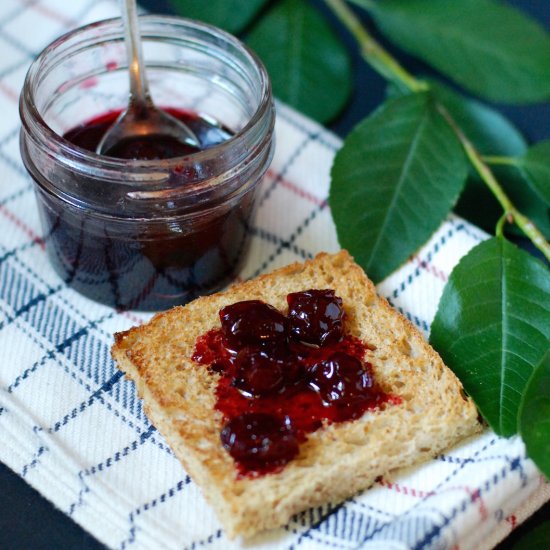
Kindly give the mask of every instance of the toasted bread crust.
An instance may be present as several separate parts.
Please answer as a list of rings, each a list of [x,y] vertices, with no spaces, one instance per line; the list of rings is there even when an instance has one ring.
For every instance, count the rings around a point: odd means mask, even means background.
[[[215,510],[229,537],[250,536],[261,530],[285,524],[293,514],[310,507],[342,500],[371,485],[376,477],[396,468],[408,466],[433,456],[480,429],[475,406],[464,394],[460,383],[411,323],[389,306],[386,300],[377,295],[373,284],[345,250],[333,255],[321,253],[312,261],[294,264],[232,287],[224,292],[200,298],[187,305],[158,314],[147,324],[116,335],[112,353],[119,366],[136,385],[139,396],[144,400],[146,414],[170,444],[174,452]],[[310,288],[332,288],[343,298],[347,331],[372,347],[367,353],[377,381],[384,391],[401,397],[402,403],[367,412],[359,420],[329,425],[309,435],[298,456],[280,472],[253,478],[238,478],[233,460],[219,443],[223,417],[214,407],[217,375],[191,360],[196,338],[219,325],[218,310],[227,305],[244,299],[261,299],[286,312],[286,294]]]

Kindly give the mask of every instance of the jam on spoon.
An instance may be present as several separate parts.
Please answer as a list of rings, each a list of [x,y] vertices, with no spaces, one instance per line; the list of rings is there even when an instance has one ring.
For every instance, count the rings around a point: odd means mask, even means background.
[[[129,103],[126,109],[103,135],[96,147],[96,153],[122,158],[148,159],[171,158],[188,154],[199,149],[199,140],[192,130],[182,121],[159,109],[154,104],[148,86],[139,33],[139,26],[135,0],[124,0],[123,20],[125,32],[125,41],[127,50],[130,81]],[[151,151],[157,151],[151,157]]]

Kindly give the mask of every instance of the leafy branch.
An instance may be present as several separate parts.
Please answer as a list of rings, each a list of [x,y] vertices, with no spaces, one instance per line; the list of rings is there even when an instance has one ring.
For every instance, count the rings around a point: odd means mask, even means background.
[[[432,326],[431,340],[447,362],[457,373],[485,418],[497,434],[508,436],[521,432],[531,456],[546,474],[550,476],[550,461],[547,444],[550,422],[550,398],[548,392],[548,356],[544,359],[549,347],[550,276],[546,267],[504,239],[504,222],[515,223],[550,262],[550,244],[531,220],[520,211],[506,193],[488,164],[493,163],[522,169],[539,196],[549,204],[550,168],[548,164],[548,144],[542,144],[528,152],[522,159],[498,156],[483,156],[435,92],[435,108],[452,130],[474,170],[496,198],[503,210],[496,227],[497,238],[489,240],[476,247],[461,260],[450,276]],[[385,121],[376,113],[349,136],[334,162],[331,202],[341,242],[349,238],[351,229],[359,234],[363,226],[351,226],[343,218],[355,215],[350,201],[358,201],[356,188],[360,178],[349,176],[347,172],[350,162],[362,162],[352,154],[359,149],[365,155],[364,145],[374,138],[385,139],[380,128],[386,121],[393,125],[403,112],[396,111]],[[431,91],[431,84],[418,80],[409,73],[373,39],[355,15],[342,0],[324,0],[356,39],[364,59],[385,78],[417,95]],[[378,246],[384,237],[377,234],[374,239],[367,237],[357,250],[369,250],[362,262],[368,270],[374,260],[378,266],[384,265],[377,256]],[[460,177],[447,176],[446,184],[449,198],[453,196]],[[441,178],[432,157],[431,173],[423,174],[423,181],[430,183],[430,176]],[[407,163],[411,164],[411,156],[423,159],[418,145],[408,149]],[[412,180],[407,192],[409,200],[413,200],[418,183]],[[365,165],[361,176],[379,177],[376,171]],[[445,210],[431,206],[431,213],[437,220]],[[357,1],[362,5],[376,9],[374,2]],[[357,220],[365,220],[365,213],[357,213]],[[402,168],[397,181],[405,181]],[[540,407],[528,406],[533,399]],[[390,215],[388,211],[382,220],[386,223]],[[423,133],[427,136],[426,125],[422,123]],[[351,239],[352,247],[357,241],[355,235]],[[386,232],[386,224],[382,224],[382,233]],[[386,159],[392,154],[387,149]],[[373,131],[372,122],[378,127]],[[375,243],[369,248],[369,240]]]
[[[455,371],[490,426],[501,436],[521,433],[530,456],[545,474],[550,477],[550,381],[550,272],[547,265],[507,240],[504,233],[522,232],[550,262],[550,140],[529,147],[520,132],[495,109],[432,78],[421,79],[411,73],[375,39],[362,22],[367,17],[386,38],[402,50],[424,62],[468,92],[485,100],[522,104],[550,99],[550,36],[540,25],[519,11],[497,0],[246,0],[170,0],[180,12],[243,34],[247,42],[260,55],[270,72],[275,96],[323,123],[333,119],[345,106],[353,86],[350,53],[325,15],[327,8],[352,36],[363,59],[388,82],[387,99],[348,134],[333,163],[329,200],[341,247],[348,248],[372,279],[379,282],[397,268],[431,236],[452,209],[497,234],[465,254],[448,278],[429,337],[447,364]]]
[[[326,4],[332,9],[334,13],[347,28],[358,42],[363,58],[384,77],[415,92],[430,90],[429,84],[416,78],[403,68],[368,32],[357,17],[348,7],[343,0],[325,0]],[[504,211],[503,219],[517,224],[525,234],[550,262],[550,245],[535,225],[525,216],[520,212],[509,198],[491,170],[483,157],[464,133],[447,109],[439,103],[437,107],[460,141],[469,160],[477,172],[501,205]],[[512,164],[517,165],[517,160],[507,157],[489,157],[489,161],[505,164]],[[372,1],[365,4],[373,6]]]
[[[498,181],[488,165],[472,143],[459,127],[456,122],[445,108],[446,107],[439,105],[440,111],[451,127],[452,127],[463,146],[469,160],[476,170],[503,208],[504,212],[497,226],[497,233],[501,236],[503,235],[502,226],[502,221],[506,220],[510,223],[515,222],[518,226],[531,241],[544,255],[549,262],[550,260],[550,244],[534,223],[521,213],[506,194],[502,186]]]
[[[361,54],[366,61],[386,79],[392,81],[398,85],[402,84],[412,92],[418,92],[425,91],[429,88],[426,83],[419,80],[412,75],[400,65],[398,61],[387,52],[367,31],[360,21],[342,0],[325,0],[325,2],[332,10],[337,17],[355,38],[360,48]]]

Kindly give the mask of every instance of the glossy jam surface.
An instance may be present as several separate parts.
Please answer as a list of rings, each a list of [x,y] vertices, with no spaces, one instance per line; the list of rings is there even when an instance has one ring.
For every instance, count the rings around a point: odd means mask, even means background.
[[[274,343],[286,338],[287,332],[287,318],[273,307],[258,300],[237,302],[224,308],[220,312],[220,319],[223,334],[230,345],[238,349],[248,345],[256,345]]]
[[[190,154],[197,152],[198,149],[168,136],[158,136],[128,138],[116,144],[104,154],[118,158],[138,160],[159,160],[173,158]],[[101,139],[108,129],[113,125],[122,111],[118,110],[108,112],[94,118],[66,132],[63,137],[74,144],[90,151],[95,151]],[[200,149],[206,149],[227,140],[231,137],[231,133],[222,126],[210,122],[193,113],[176,109],[167,108],[163,110],[187,125],[196,135],[200,143]]]
[[[223,308],[219,313],[221,326],[197,338],[193,359],[219,374],[216,408],[223,413],[225,423],[221,435],[222,444],[234,459],[241,475],[259,475],[278,470],[299,454],[299,444],[326,422],[341,422],[358,418],[366,411],[379,407],[388,402],[398,404],[399,398],[385,394],[375,383],[371,366],[364,358],[369,345],[346,333],[343,303],[332,289],[305,291],[288,295],[289,312],[285,315],[270,305],[257,300],[239,302]]]
[[[238,269],[247,238],[246,229],[253,202],[253,190],[245,193],[232,203],[190,217],[172,215],[167,204],[166,218],[125,221],[121,210],[121,219],[108,219],[83,209],[60,203],[39,189],[42,221],[45,228],[45,239],[52,264],[67,284],[91,298],[120,309],[158,310],[185,303],[199,295],[217,290],[230,282]],[[101,138],[120,113],[116,111],[104,114],[67,132],[64,137],[79,147],[94,151]],[[169,113],[187,123],[200,140],[202,150],[227,140],[231,136],[227,130],[192,113],[166,109]],[[124,157],[155,158],[174,155],[180,145],[161,140],[155,143],[137,140],[119,144],[118,154]],[[190,167],[173,175],[185,183]],[[75,179],[74,185],[82,184]]]
[[[344,315],[341,299],[332,293],[321,290],[310,290],[304,292],[288,294],[287,300],[289,307],[288,317],[290,318],[292,335],[295,339],[315,345],[326,345],[340,341],[343,335],[343,327]]]

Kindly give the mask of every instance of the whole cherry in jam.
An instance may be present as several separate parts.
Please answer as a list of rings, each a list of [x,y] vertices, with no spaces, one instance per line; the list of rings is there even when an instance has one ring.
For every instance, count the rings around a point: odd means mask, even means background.
[[[358,358],[343,352],[334,352],[329,358],[314,365],[309,372],[309,384],[311,388],[318,392],[324,403],[329,404],[338,403],[345,404],[367,396],[370,389],[373,385],[372,375],[364,367],[362,363]]]
[[[235,303],[221,309],[219,313],[222,331],[229,343],[238,349],[245,346],[277,341],[286,339],[288,334],[288,319],[274,307],[259,300],[249,300]]]
[[[231,419],[226,423],[221,433],[222,445],[236,461],[245,466],[251,466],[253,470],[259,462],[265,468],[275,468],[288,462],[298,454],[299,447],[298,440],[288,417],[281,419],[272,414],[248,412]]]
[[[329,289],[319,290],[315,289],[296,293],[292,293],[287,296],[289,308],[288,316],[290,324],[290,330],[293,337],[298,340],[312,345],[321,346],[337,342],[342,339],[344,331],[344,313],[342,299],[335,295],[334,290]]]
[[[240,390],[247,396],[257,397],[274,393],[283,387],[285,380],[283,371],[285,367],[283,362],[279,361],[265,350],[260,348],[249,347],[245,347],[238,352],[235,362],[236,368],[236,373],[233,385]]]

